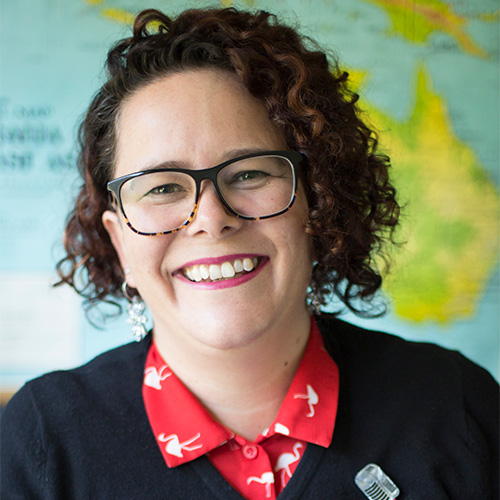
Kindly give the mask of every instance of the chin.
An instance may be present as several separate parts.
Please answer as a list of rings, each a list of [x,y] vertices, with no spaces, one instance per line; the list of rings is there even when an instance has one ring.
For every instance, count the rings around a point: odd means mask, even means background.
[[[189,331],[194,332],[190,335],[197,341],[209,347],[219,350],[232,350],[246,347],[260,338],[267,330],[265,321],[259,321],[255,314],[236,315],[216,314],[212,311],[208,316],[199,315],[195,318],[190,318],[189,323]]]

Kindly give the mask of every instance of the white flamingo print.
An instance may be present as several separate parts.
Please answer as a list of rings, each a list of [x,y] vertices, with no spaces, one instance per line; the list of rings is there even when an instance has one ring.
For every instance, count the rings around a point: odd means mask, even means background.
[[[276,433],[280,433],[287,436],[290,434],[290,430],[284,425],[280,423],[276,423],[275,426],[275,431]]]
[[[155,366],[151,366],[145,370],[144,384],[157,390],[162,390],[161,382],[173,374],[170,372],[164,373],[168,369],[168,365],[163,365],[158,372]]]
[[[309,413],[305,417],[313,417],[315,414],[315,410],[314,405],[318,404],[319,400],[319,396],[314,390],[311,385],[307,384],[306,386],[307,390],[307,394],[295,394],[293,399],[306,399],[308,403],[309,407]]]
[[[274,474],[271,472],[264,472],[261,477],[252,476],[247,478],[247,485],[254,481],[265,485],[266,497],[266,498],[270,498],[271,496],[271,485],[274,484]]]
[[[296,442],[293,447],[293,453],[282,453],[278,459],[274,470],[277,472],[281,470],[281,484],[283,489],[286,485],[287,479],[287,475],[290,479],[292,475],[290,468],[291,464],[299,461],[300,457],[299,449],[303,447],[303,446],[300,442]]]
[[[192,438],[181,443],[179,441],[179,437],[175,434],[167,436],[163,433],[158,436],[158,440],[162,442],[168,442],[164,450],[169,454],[181,458],[183,458],[182,450],[191,451],[201,448],[204,445],[200,444],[193,446],[188,446],[193,442],[200,438],[201,434],[199,433]]]

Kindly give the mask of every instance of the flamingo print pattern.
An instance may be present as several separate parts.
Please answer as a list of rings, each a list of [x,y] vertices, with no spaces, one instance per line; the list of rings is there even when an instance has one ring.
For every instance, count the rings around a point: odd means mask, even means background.
[[[276,433],[278,433],[289,436],[290,432],[289,428],[282,424],[278,422],[279,423],[276,423],[274,428]]]
[[[318,404],[319,400],[319,396],[312,387],[310,384],[306,384],[307,394],[295,394],[293,399],[306,399],[308,403],[309,407],[309,413],[305,416],[312,418],[315,414],[315,410],[314,406]]]
[[[201,434],[199,433],[192,438],[181,443],[178,436],[174,434],[167,436],[163,433],[158,436],[158,440],[161,442],[166,442],[167,444],[164,450],[169,454],[183,459],[182,451],[193,451],[202,447],[203,445],[201,444],[190,446],[189,445],[201,437]]]
[[[265,485],[266,498],[271,498],[271,487],[274,482],[274,476],[273,472],[264,472],[260,477],[254,476],[248,477],[246,483],[248,485],[254,481],[261,484]]]
[[[291,464],[299,461],[301,457],[299,450],[304,447],[300,442],[296,442],[293,447],[293,453],[287,452],[283,453],[279,456],[276,464],[274,469],[276,473],[281,471],[281,485],[283,489],[286,485],[287,481],[291,478],[292,474],[290,467]]]
[[[276,500],[295,474],[309,442],[325,447],[330,445],[333,433],[338,395],[338,371],[333,361],[322,348],[322,341],[320,331],[312,331],[304,357],[275,420],[252,443],[214,422],[201,405],[181,382],[152,344],[144,366],[143,379],[143,398],[150,423],[167,467],[175,467],[205,455],[228,482],[245,498],[257,498],[265,500]],[[248,453],[249,448],[257,449],[257,453]]]
[[[164,365],[159,370],[154,366],[149,367],[145,369],[144,385],[152,388],[158,390],[162,390],[161,382],[167,378],[172,375],[172,372],[165,372],[168,370],[168,366]]]

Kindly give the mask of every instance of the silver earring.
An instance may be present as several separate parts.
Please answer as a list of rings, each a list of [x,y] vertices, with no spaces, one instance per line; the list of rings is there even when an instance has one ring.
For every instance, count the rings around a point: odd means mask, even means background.
[[[321,308],[322,302],[318,295],[311,290],[309,288],[306,295],[306,299],[307,307],[310,313],[314,315],[318,315],[321,314]]]
[[[127,308],[128,314],[127,323],[131,325],[131,332],[136,341],[142,340],[147,334],[146,324],[147,320],[146,316],[144,314],[146,306],[142,299],[136,295],[130,296],[127,290],[128,285],[125,279],[122,285],[121,289],[125,297],[128,301]]]

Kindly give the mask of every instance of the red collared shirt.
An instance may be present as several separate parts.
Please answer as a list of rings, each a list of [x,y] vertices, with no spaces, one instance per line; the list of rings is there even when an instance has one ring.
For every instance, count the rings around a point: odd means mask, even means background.
[[[149,421],[167,466],[175,467],[206,454],[218,471],[242,496],[248,499],[275,499],[287,484],[305,451],[308,442],[327,448],[331,443],[337,409],[339,380],[337,366],[325,350],[321,335],[313,319],[310,337],[300,365],[274,422],[252,442],[238,436],[212,418],[208,412],[175,375],[164,361],[153,342],[147,357],[143,387],[143,396]]]

